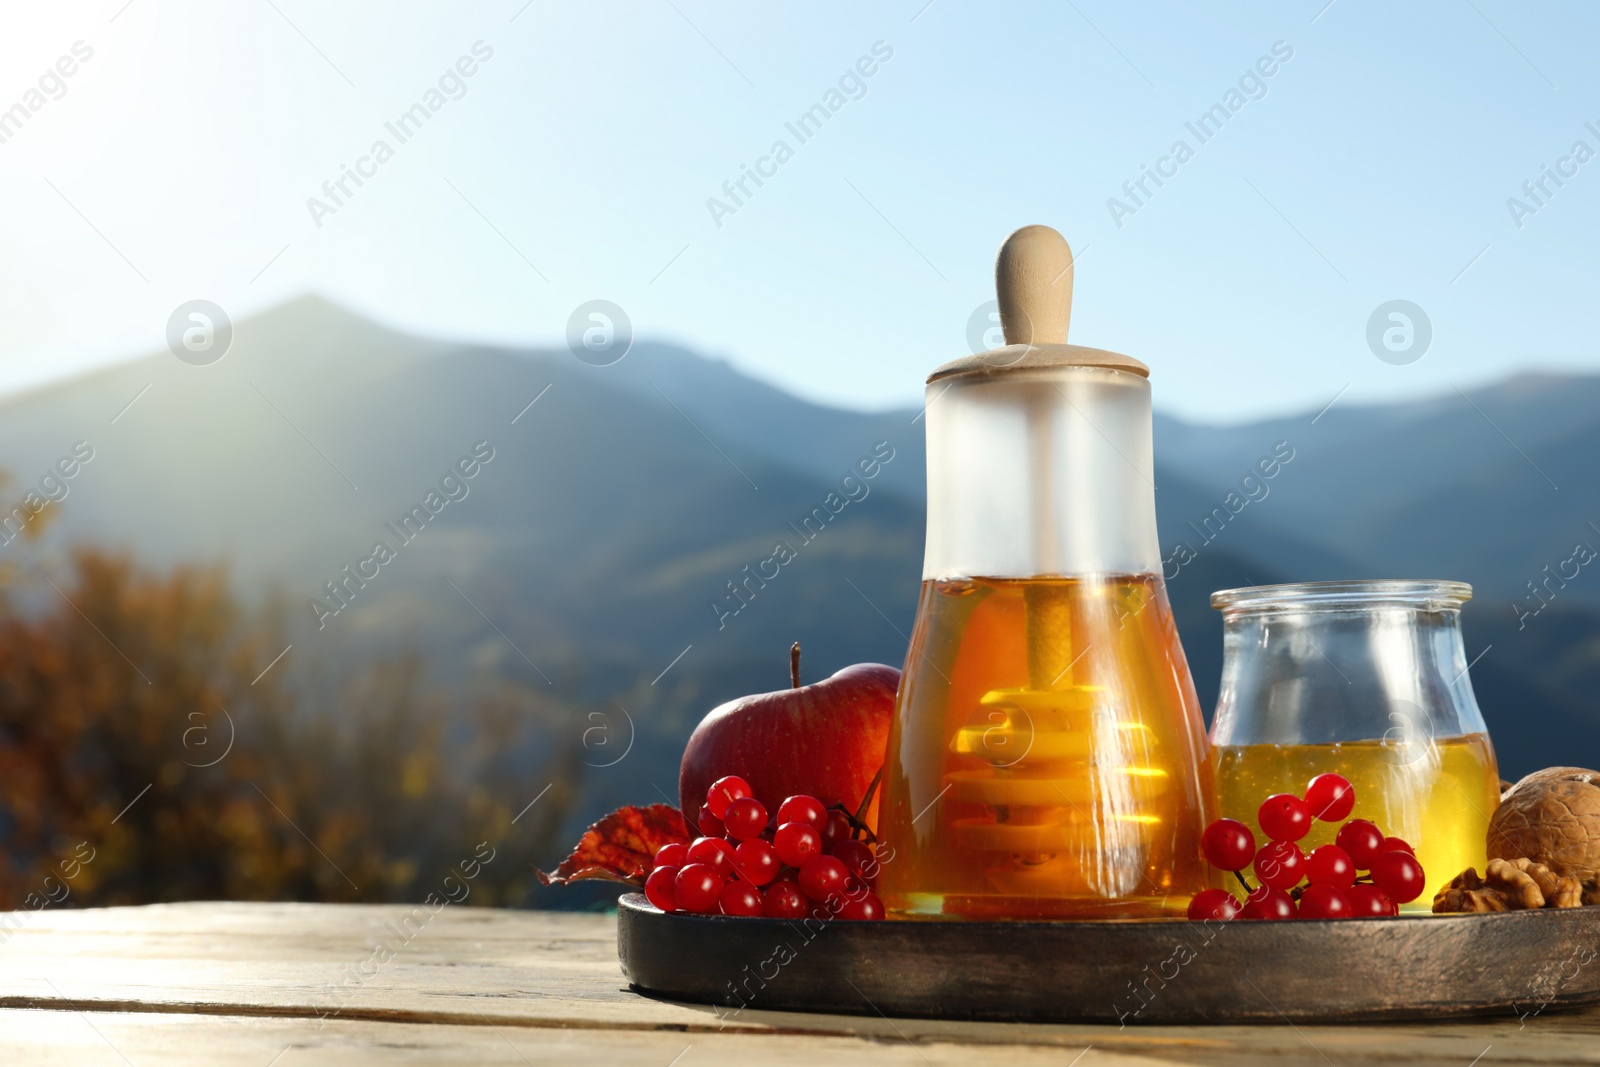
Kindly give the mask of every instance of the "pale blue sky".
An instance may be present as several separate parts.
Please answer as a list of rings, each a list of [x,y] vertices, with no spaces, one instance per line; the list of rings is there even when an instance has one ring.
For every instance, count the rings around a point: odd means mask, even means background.
[[[806,396],[859,408],[916,402],[927,370],[966,351],[967,318],[990,294],[993,250],[1012,227],[1042,221],[1063,230],[1080,254],[1072,341],[1125,351],[1152,365],[1158,407],[1197,420],[1225,422],[1328,402],[1447,393],[1529,367],[1600,370],[1591,322],[1600,221],[1600,160],[1587,163],[1518,228],[1505,202],[1582,140],[1600,151],[1600,80],[1590,55],[1600,18],[1576,4],[1523,8],[1503,0],[1399,5],[1350,1],[1247,5],[981,4],[960,0],[772,6],[678,0],[429,4],[235,0],[226,4],[112,0],[11,10],[0,43],[0,111],[18,102],[79,39],[94,52],[0,149],[0,390],[8,391],[160,348],[169,312],[200,296],[242,316],[310,289],[407,328],[476,339],[559,345],[573,307],[598,296],[626,308],[638,335],[681,341]],[[1376,359],[1364,340],[1372,309],[1396,297],[1417,302],[1433,320],[1433,344],[1421,361],[1399,367]],[[480,40],[494,53],[404,145],[384,130]],[[1294,53],[1206,144],[1185,129],[1281,41]],[[806,144],[785,129],[881,41],[893,54]],[[395,152],[319,229],[305,202],[382,137]],[[1118,228],[1106,203],[1181,138],[1195,154]],[[782,138],[795,153],[719,227],[705,203]]]

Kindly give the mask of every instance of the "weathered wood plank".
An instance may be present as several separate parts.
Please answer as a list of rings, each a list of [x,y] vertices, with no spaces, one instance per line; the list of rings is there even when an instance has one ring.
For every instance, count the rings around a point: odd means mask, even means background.
[[[126,1025],[166,1033],[220,1019],[237,1028],[305,1027],[366,1026],[526,1034],[533,1045],[560,1044],[555,1031],[605,1034],[619,1052],[588,1060],[667,1064],[687,1042],[720,1050],[726,1041],[759,1038],[808,1047],[821,1040],[870,1041],[872,1050],[907,1042],[967,1049],[966,1063],[998,1044],[1047,1050],[1055,1063],[1066,1064],[1084,1048],[1186,1063],[1244,1065],[1413,1062],[1463,1067],[1492,1045],[1486,1063],[1600,1063],[1600,1009],[1502,1020],[1349,1026],[1169,1027],[1062,1026],[971,1023],[747,1010],[727,1020],[714,1008],[644,998],[628,990],[616,961],[615,919],[594,915],[445,908],[405,940],[397,932],[408,909],[392,907],[233,904],[185,904],[139,908],[46,912],[33,916],[0,947],[0,1008],[67,1006],[130,1013]],[[58,1029],[70,1022],[92,1038],[75,1013],[0,1011],[0,1048],[10,1050],[16,1041],[10,1020],[49,1018]],[[175,1062],[267,1062],[284,1047],[281,1043],[259,1059],[222,1057]],[[393,958],[361,970],[384,943],[399,951]],[[860,1055],[839,1053],[838,1062],[872,1062]],[[64,1056],[52,1062],[96,1062]],[[277,1067],[294,1067],[291,1053]]]
[[[1503,1054],[1502,1045],[1484,1040],[1466,1056],[1453,1044],[1403,1038],[1380,1042],[1381,1034],[1316,1033],[1316,1047],[1287,1028],[1262,1028],[1249,1034],[1269,1038],[1259,1046],[1212,1032],[1141,1039],[1143,1054],[1080,1038],[1076,1043],[1005,1045],[899,1035],[854,1038],[828,1034],[734,1031],[722,1033],[379,1022],[344,1020],[272,1019],[244,1016],[0,1009],[0,1050],[7,1065],[91,1067],[241,1065],[248,1067],[391,1064],[576,1065],[623,1063],[670,1067],[717,1065],[832,1063],[929,1067],[996,1064],[1002,1067],[1162,1067],[1172,1063],[1244,1067],[1377,1063],[1404,1063],[1430,1067],[1465,1067],[1487,1050],[1480,1063],[1597,1063],[1595,1044],[1548,1049],[1537,1058]]]
[[[1084,1050],[979,1047],[943,1042],[878,1041],[821,1035],[801,1037],[768,1033],[683,1034],[660,1031],[588,1030],[334,1021],[320,1027],[312,1020],[214,1016],[0,1010],[0,1041],[7,1065],[93,1067],[159,1064],[163,1067],[305,1067],[310,1064],[352,1067],[375,1065],[482,1065],[486,1067],[594,1067],[598,1064],[641,1064],[650,1067],[747,1067],[752,1063],[814,1067],[819,1063],[860,1064],[888,1067],[963,1067],[970,1064],[1004,1067],[1062,1067]],[[1093,1049],[1082,1056],[1076,1067],[1164,1067],[1163,1061]]]

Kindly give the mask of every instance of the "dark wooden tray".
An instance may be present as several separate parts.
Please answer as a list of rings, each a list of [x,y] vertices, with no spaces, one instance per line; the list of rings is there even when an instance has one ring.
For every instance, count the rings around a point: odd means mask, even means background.
[[[1488,1014],[1532,1014],[1600,1001],[1600,907],[1376,920],[1198,923],[1180,922],[809,922],[664,914],[635,892],[619,900],[618,952],[623,972],[635,988],[664,997],[752,1010],[792,1010],[1004,1021],[1126,1023],[1336,1022]]]

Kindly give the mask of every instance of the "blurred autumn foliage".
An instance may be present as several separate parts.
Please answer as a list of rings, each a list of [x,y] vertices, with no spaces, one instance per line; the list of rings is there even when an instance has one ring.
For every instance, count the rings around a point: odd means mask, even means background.
[[[40,899],[102,905],[196,899],[339,901],[420,901],[487,842],[496,852],[471,878],[471,903],[518,904],[534,885],[532,861],[551,853],[554,832],[576,798],[579,752],[554,741],[573,712],[549,697],[509,684],[486,684],[465,701],[429,691],[416,657],[402,657],[320,681],[291,658],[263,671],[285,647],[268,609],[247,610],[231,595],[222,570],[183,566],[163,575],[142,570],[123,557],[80,548],[59,577],[14,567],[0,596],[0,909],[40,906]],[[314,663],[314,653],[296,649],[290,656]],[[517,818],[548,782],[549,792]]]

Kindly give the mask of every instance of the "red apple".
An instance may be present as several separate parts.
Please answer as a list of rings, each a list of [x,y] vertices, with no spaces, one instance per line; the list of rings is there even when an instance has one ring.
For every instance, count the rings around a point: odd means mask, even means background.
[[[772,813],[791,795],[809,794],[829,805],[840,801],[854,813],[885,760],[887,741],[901,671],[876,663],[851,665],[812,685],[799,685],[798,644],[791,651],[793,688],[734,699],[712,710],[693,731],[684,752],[679,778],[680,806],[685,813],[698,813],[712,782],[728,774],[746,779],[755,797]],[[876,795],[864,820],[875,826]]]

